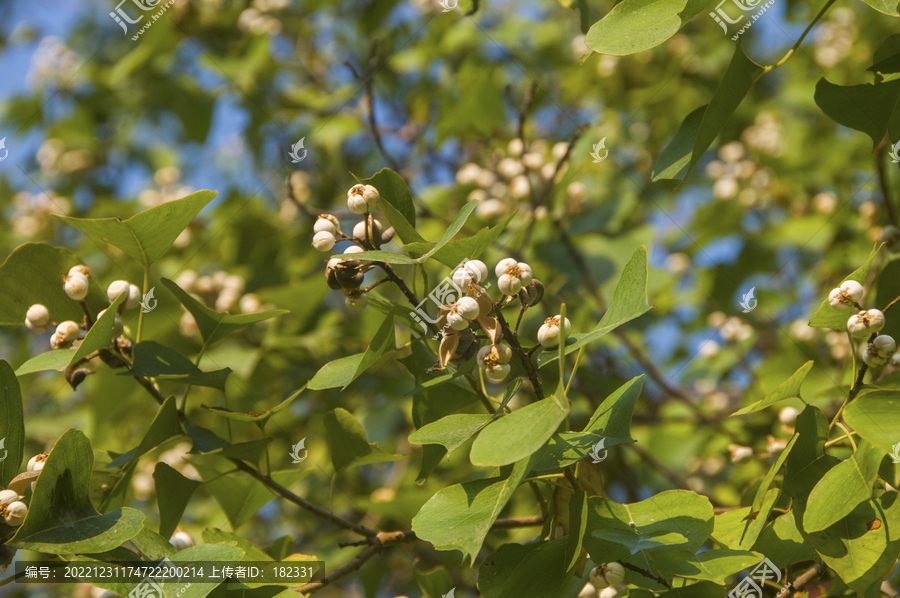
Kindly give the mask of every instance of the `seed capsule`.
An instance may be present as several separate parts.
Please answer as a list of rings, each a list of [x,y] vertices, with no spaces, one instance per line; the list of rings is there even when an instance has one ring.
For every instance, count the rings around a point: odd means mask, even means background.
[[[107,290],[107,296],[110,303],[113,303],[120,294],[129,292],[131,286],[129,282],[124,280],[117,280],[110,284]]]
[[[69,298],[78,301],[84,300],[88,293],[89,285],[87,277],[81,274],[75,273],[64,278],[64,289]]]
[[[334,246],[336,241],[334,235],[331,233],[326,231],[316,232],[313,238],[312,244],[316,250],[323,252],[330,251]]]
[[[24,521],[27,515],[28,510],[26,505],[22,502],[16,501],[9,504],[6,508],[4,519],[7,524],[14,527],[20,526]]]

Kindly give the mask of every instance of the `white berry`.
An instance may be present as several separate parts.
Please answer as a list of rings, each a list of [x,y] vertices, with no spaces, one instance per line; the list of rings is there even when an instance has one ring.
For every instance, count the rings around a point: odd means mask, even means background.
[[[469,321],[465,319],[461,314],[452,311],[446,315],[447,324],[453,329],[459,331],[466,329],[469,325]]]
[[[864,363],[870,367],[876,368],[882,366],[887,362],[887,358],[879,355],[872,344],[868,344],[863,347],[861,353]]]
[[[131,286],[129,282],[124,280],[117,280],[110,284],[107,291],[107,296],[110,303],[113,303],[120,294],[129,292]],[[126,300],[127,302],[127,295]]]
[[[485,375],[489,378],[496,381],[502,380],[508,376],[510,369],[509,364],[498,364],[485,370]]]
[[[189,534],[179,529],[173,535],[170,539],[169,543],[179,550],[184,550],[195,545],[193,540]]]
[[[80,331],[79,325],[73,321],[64,321],[57,326],[56,333],[65,342],[71,342],[78,339]]]
[[[368,206],[364,198],[360,195],[352,195],[348,197],[348,209],[355,214],[361,215],[368,213]]]
[[[334,236],[332,233],[325,231],[316,232],[313,238],[312,244],[316,250],[323,252],[329,252],[334,246],[336,241]]]
[[[522,281],[518,278],[508,274],[504,274],[498,278],[498,290],[505,295],[515,295],[522,289]]]
[[[475,320],[478,316],[480,312],[480,307],[476,299],[469,297],[462,297],[456,304],[456,310],[459,315],[468,320]]]
[[[88,293],[89,285],[87,277],[79,273],[75,273],[64,278],[64,288],[67,295],[72,299],[76,301],[80,301],[84,300]]]
[[[598,598],[598,591],[592,583],[588,582],[582,589],[578,594],[577,598]]]
[[[83,276],[89,279],[91,278],[91,273],[90,269],[86,266],[82,265],[76,265],[71,268],[68,272],[68,276],[72,276],[74,274],[78,274]]]
[[[320,216],[314,225],[314,232],[328,232],[333,235],[337,235],[337,230],[334,224],[328,219]]]
[[[897,346],[895,341],[890,335],[880,335],[873,341],[872,345],[877,354],[882,357],[887,358],[891,357],[896,352]]]
[[[559,343],[561,337],[566,339],[571,331],[571,322],[566,317],[561,331],[560,322],[560,316],[558,315],[552,318],[548,318],[540,328],[538,332],[538,342],[544,347],[549,348],[556,347]]]
[[[465,292],[468,288],[470,282],[478,284],[487,279],[488,272],[487,267],[481,260],[468,260],[459,266],[454,272],[452,278],[453,282],[457,287]]]
[[[6,512],[4,519],[7,524],[14,527],[20,526],[24,521],[27,515],[28,510],[26,505],[19,501],[10,503],[6,508]]]
[[[884,327],[885,319],[883,312],[876,309],[871,309],[858,312],[849,318],[847,326],[850,333],[854,336],[859,338],[863,338],[868,336],[872,333],[879,331]]]
[[[796,408],[792,407],[785,407],[780,411],[779,415],[779,419],[784,426],[794,427],[796,423],[796,420],[799,414],[799,412]]]
[[[49,325],[50,317],[48,309],[43,304],[34,304],[27,310],[26,315],[25,323],[29,330],[36,333],[43,333]]]
[[[360,312],[366,309],[368,300],[366,293],[360,293],[359,295],[345,296],[345,303],[350,310]]]
[[[124,305],[125,309],[133,309],[140,305],[141,301],[141,290],[137,285],[130,284],[129,286],[128,295],[124,301]]]
[[[510,258],[505,258],[499,262],[495,268],[495,274],[498,278],[507,272],[507,270],[517,265],[516,259]]]
[[[847,280],[838,287],[832,290],[829,295],[829,302],[834,309],[843,310],[859,302],[863,297],[865,292],[863,287],[859,282],[852,280]]]
[[[48,453],[41,453],[34,456],[28,461],[26,470],[29,472],[34,471],[39,471],[42,467],[48,456]],[[40,468],[37,467],[40,466]]]
[[[380,240],[382,231],[381,223],[377,220],[373,218],[373,226],[369,231],[369,236],[366,235],[366,221],[361,221],[354,226],[353,232],[353,236],[359,239],[364,239],[371,238]]]
[[[347,247],[343,253],[348,254],[361,253],[365,251],[363,248],[356,245],[352,245],[348,247]]]
[[[5,489],[7,490],[0,490],[0,507],[4,507],[18,500],[19,496],[17,492],[11,490]]]

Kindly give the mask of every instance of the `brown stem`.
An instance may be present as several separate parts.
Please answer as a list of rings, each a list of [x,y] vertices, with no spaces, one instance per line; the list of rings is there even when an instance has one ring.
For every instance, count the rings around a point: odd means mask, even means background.
[[[641,568],[631,564],[625,562],[619,561],[620,564],[624,567],[656,581],[668,589],[672,589],[672,586],[663,578],[659,576],[653,574]]]
[[[419,302],[415,295],[396,272],[389,263],[381,262],[374,262],[375,264],[383,269],[390,280],[395,283],[413,307],[417,307]],[[428,328],[437,333],[437,330],[432,323],[426,321]]]
[[[373,538],[378,536],[378,532],[368,528],[348,521],[332,513],[322,509],[305,500],[279,484],[270,477],[261,473],[249,465],[237,459],[229,458],[234,465],[254,478],[285,499],[309,511],[319,518],[338,526],[363,536]]]
[[[885,164],[885,153],[890,142],[890,138],[887,132],[879,144],[874,153],[874,158],[881,190],[885,207],[890,223],[900,228],[900,223],[891,198],[889,189],[888,180]]]
[[[539,526],[543,524],[545,520],[544,515],[501,519],[497,519],[491,528],[492,531],[497,530]]]
[[[823,566],[820,564],[816,564],[798,577],[793,585],[794,591],[799,592],[805,589],[806,585],[815,577],[819,575],[823,572]]]
[[[348,563],[329,574],[318,581],[308,583],[296,589],[300,594],[309,595],[341,579],[358,570],[371,558],[381,550],[381,546],[377,545],[370,545],[359,553]]]
[[[81,306],[84,313],[84,324],[86,329],[89,331],[93,324],[93,321],[90,312],[86,303],[87,302],[83,300],[79,302]]]
[[[519,343],[516,334],[511,330],[503,315],[499,307],[496,303],[492,308],[505,338],[522,363],[537,396],[538,400],[544,399],[543,391],[534,364],[530,359],[530,355],[525,352]]]
[[[899,301],[900,301],[900,295],[893,300],[884,308],[881,310],[883,313],[887,311],[895,304]]]
[[[547,503],[540,491],[536,483],[533,480],[528,482],[529,485],[540,507],[541,515],[545,520],[548,516],[548,510]]]

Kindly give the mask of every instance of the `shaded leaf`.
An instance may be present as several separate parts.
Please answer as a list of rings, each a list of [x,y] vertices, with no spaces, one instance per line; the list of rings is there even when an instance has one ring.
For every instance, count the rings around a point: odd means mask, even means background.
[[[561,596],[565,583],[567,565],[566,538],[523,545],[512,543],[503,545],[483,561],[479,568],[478,588],[486,598],[520,598],[524,596],[539,596],[543,598],[556,598]]]
[[[346,468],[368,464],[393,461],[405,458],[405,455],[395,455],[387,453],[378,447],[377,443],[369,443],[361,426],[349,411],[339,408],[325,414],[324,421],[326,435],[330,449],[332,463],[336,473]]]
[[[257,313],[232,315],[216,312],[208,308],[192,297],[170,280],[164,278],[160,281],[174,294],[195,319],[205,344],[210,345],[231,333],[243,327],[289,313],[287,310],[271,310]]]
[[[811,359],[803,365],[789,378],[762,399],[736,412],[731,416],[742,415],[759,411],[767,407],[786,399],[800,396],[801,385],[812,368],[814,363]]]
[[[107,243],[119,249],[148,269],[171,245],[198,213],[216,196],[217,192],[206,190],[201,190],[181,199],[164,203],[139,213],[126,220],[118,218],[86,219],[55,215],[61,220],[83,231],[96,243],[101,246]]]
[[[16,477],[24,456],[24,446],[25,436],[23,406],[21,392],[17,378],[10,365],[5,360],[0,360],[0,435],[0,454],[3,458],[0,462],[0,488],[7,488],[11,480]]]
[[[204,372],[179,352],[154,341],[144,341],[133,346],[133,364],[130,370],[118,375],[156,377],[162,380],[172,380],[194,385],[210,387],[224,391],[226,381],[232,370],[228,368],[209,372]]]
[[[160,462],[155,465],[153,476],[157,489],[156,494],[160,518],[159,533],[161,537],[168,538],[173,534],[179,523],[186,507],[195,489],[199,486],[200,482],[186,477],[165,463]]]

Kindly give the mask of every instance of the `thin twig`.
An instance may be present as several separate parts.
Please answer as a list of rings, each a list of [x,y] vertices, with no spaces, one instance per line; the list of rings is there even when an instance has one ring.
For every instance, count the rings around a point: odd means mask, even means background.
[[[381,550],[381,546],[374,545],[370,545],[354,557],[350,562],[329,574],[318,581],[305,584],[296,590],[301,594],[309,595],[337,581],[358,570],[371,558]]]
[[[544,395],[540,381],[534,364],[531,360],[530,355],[525,352],[519,343],[517,336],[511,329],[503,316],[499,305],[493,304],[493,311],[505,338],[522,363],[537,396],[538,400],[544,399]]]
[[[672,589],[672,586],[663,578],[641,568],[626,562],[618,561],[624,567],[640,574],[641,575],[653,580],[662,585],[668,589]]]
[[[363,536],[372,538],[377,536],[379,532],[348,521],[309,502],[295,494],[268,476],[263,474],[241,460],[228,458],[234,465],[254,478],[285,499],[305,509],[321,519]]]

